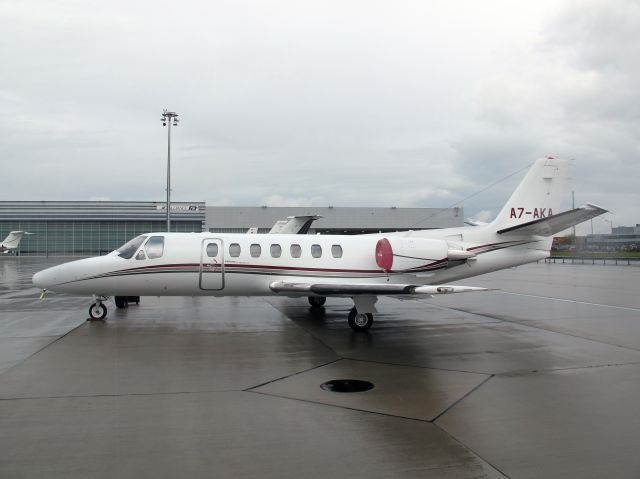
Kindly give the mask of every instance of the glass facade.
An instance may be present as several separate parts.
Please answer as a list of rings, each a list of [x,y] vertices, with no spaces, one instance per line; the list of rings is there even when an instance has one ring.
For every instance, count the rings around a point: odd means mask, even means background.
[[[34,234],[24,236],[19,247],[20,255],[43,256],[93,256],[106,254],[118,248],[131,239],[141,234],[166,231],[166,221],[0,221],[0,240],[4,239],[10,231],[19,230],[27,231]],[[202,232],[202,221],[172,221],[171,230],[175,232]]]
[[[26,231],[33,234],[24,236],[18,248],[19,254],[34,256],[91,256],[107,254],[139,235],[147,233],[166,232],[166,206],[165,202],[141,201],[0,201],[0,239],[4,239],[10,231]],[[202,232],[206,207],[205,202],[174,202],[171,206],[171,232]]]

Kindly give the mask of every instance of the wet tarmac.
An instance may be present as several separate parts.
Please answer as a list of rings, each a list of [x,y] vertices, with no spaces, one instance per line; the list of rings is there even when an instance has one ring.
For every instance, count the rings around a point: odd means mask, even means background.
[[[640,477],[640,267],[624,266],[534,264],[465,281],[469,285],[490,286],[501,291],[455,295],[419,301],[381,299],[373,328],[366,334],[353,333],[345,323],[350,301],[330,298],[322,311],[310,310],[305,299],[269,298],[142,298],[141,305],[118,311],[110,300],[107,322],[86,322],[89,299],[49,294],[42,302],[30,281],[32,273],[60,260],[4,257],[0,259],[0,478],[27,477],[232,477],[236,478],[421,477],[477,478],[482,477]],[[336,378],[369,381],[375,387],[363,392],[333,392],[320,386]]]

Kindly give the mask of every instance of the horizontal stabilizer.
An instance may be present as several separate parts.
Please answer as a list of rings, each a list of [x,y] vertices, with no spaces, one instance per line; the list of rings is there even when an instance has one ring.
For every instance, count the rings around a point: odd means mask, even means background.
[[[313,283],[274,282],[270,284],[270,289],[277,293],[313,294],[325,296],[382,295],[405,295],[417,294],[428,295],[445,294],[478,291],[487,291],[487,288],[452,285],[428,285],[400,284],[350,283],[336,284]]]
[[[587,204],[585,206],[544,218],[535,220],[507,228],[497,231],[498,234],[528,235],[551,236],[559,232],[578,224],[603,214],[608,211],[593,204]]]

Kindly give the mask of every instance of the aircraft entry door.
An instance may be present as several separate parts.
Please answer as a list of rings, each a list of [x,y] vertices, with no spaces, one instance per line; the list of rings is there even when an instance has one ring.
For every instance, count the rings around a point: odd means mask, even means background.
[[[224,287],[224,253],[222,240],[210,238],[203,240],[201,248],[200,270],[199,281],[199,287],[203,290],[222,290]]]

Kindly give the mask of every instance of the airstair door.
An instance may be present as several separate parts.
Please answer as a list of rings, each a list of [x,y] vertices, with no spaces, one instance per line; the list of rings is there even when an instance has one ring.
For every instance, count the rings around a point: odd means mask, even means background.
[[[221,239],[212,238],[208,238],[203,240],[201,248],[200,270],[199,281],[199,287],[203,290],[222,290],[224,287],[224,256],[223,243]]]

